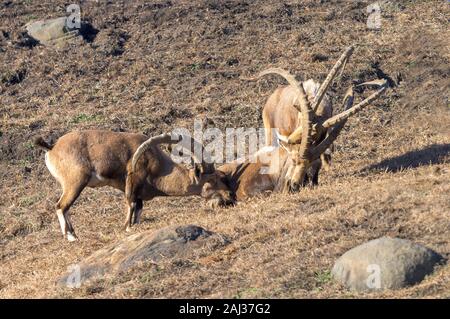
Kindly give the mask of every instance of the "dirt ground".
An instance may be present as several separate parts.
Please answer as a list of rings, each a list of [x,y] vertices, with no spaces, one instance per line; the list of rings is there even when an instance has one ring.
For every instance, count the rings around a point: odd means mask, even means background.
[[[400,290],[369,294],[352,293],[331,280],[330,270],[335,260],[349,248],[381,236],[396,236],[425,245],[450,258],[450,122],[449,95],[450,88],[449,1],[379,1],[382,17],[380,30],[369,29],[366,24],[369,1],[172,0],[147,3],[139,1],[81,1],[82,19],[94,27],[84,32],[84,37],[58,50],[33,44],[23,34],[25,24],[29,21],[66,15],[67,1],[11,0],[0,3],[0,298],[76,297],[91,298],[119,297],[268,298],[446,298],[450,297],[450,265],[443,265],[418,285]],[[209,127],[262,127],[261,108],[272,91],[284,82],[276,77],[267,77],[257,83],[240,80],[269,67],[281,67],[290,70],[300,80],[311,78],[321,82],[344,48],[351,44],[358,47],[341,78],[330,89],[332,100],[337,103],[350,83],[381,77],[388,78],[392,87],[384,97],[348,121],[346,128],[336,142],[331,171],[322,173],[319,187],[305,189],[294,195],[274,194],[239,203],[236,207],[212,210],[199,198],[161,198],[144,204],[143,223],[132,231],[154,230],[170,225],[193,223],[224,235],[231,241],[229,245],[204,251],[194,259],[166,263],[151,271],[144,265],[118,278],[106,278],[72,290],[55,287],[55,280],[70,266],[97,249],[126,236],[120,226],[124,217],[122,194],[110,188],[86,189],[72,209],[72,219],[81,240],[75,244],[62,240],[54,208],[60,193],[59,187],[44,165],[44,152],[33,146],[32,139],[39,134],[53,141],[66,132],[77,129],[96,128],[157,134],[179,126],[192,129],[194,118],[205,118]]]

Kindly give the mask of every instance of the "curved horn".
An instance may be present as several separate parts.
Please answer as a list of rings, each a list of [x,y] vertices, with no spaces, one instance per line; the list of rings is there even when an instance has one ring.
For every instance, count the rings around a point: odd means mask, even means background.
[[[266,75],[271,74],[277,74],[283,77],[290,85],[295,86],[293,87],[299,86],[299,82],[295,79],[295,77],[286,70],[279,68],[270,68],[263,71],[258,74],[257,78],[260,78]]]
[[[374,93],[364,100],[356,105],[350,108],[339,114],[334,116],[323,123],[323,128],[329,128],[343,121],[345,121],[351,116],[357,113],[376,99],[386,90],[387,86],[386,87],[387,82],[384,78],[380,80],[376,80],[367,82],[357,85],[357,86],[372,85],[376,85],[381,87],[381,89]]]
[[[210,162],[211,157],[209,153],[206,152],[202,144],[197,141],[191,137],[185,135],[179,134],[174,134],[178,137],[174,138],[171,134],[165,133],[160,135],[152,137],[147,140],[140,145],[134,154],[132,160],[132,170],[134,173],[136,166],[137,162],[144,152],[149,148],[156,145],[163,144],[177,144],[183,140],[189,140],[194,144],[194,153],[189,149],[182,143],[181,147],[189,152],[196,163],[201,163],[202,169],[204,173],[210,173],[214,172],[214,164]],[[195,150],[201,150],[203,156],[202,160],[197,157],[195,153]]]
[[[320,157],[321,154],[327,150],[330,145],[334,142],[345,125],[346,119],[332,128],[328,133],[324,140],[318,145],[314,147],[311,151],[309,160],[312,161]],[[352,107],[354,100],[354,96],[353,87],[350,87],[347,91],[343,101],[344,106],[344,110],[348,110]]]
[[[312,123],[313,111],[310,106],[305,99],[299,98],[299,105],[301,117],[301,125],[302,129],[301,133],[302,135],[297,159],[294,159],[297,163],[290,178],[291,183],[298,184],[302,183],[308,167],[309,157],[311,142]],[[303,86],[300,86],[298,91],[304,93]],[[293,104],[296,105],[297,101]],[[301,97],[300,93],[298,97]]]
[[[349,88],[346,95],[344,99],[345,111],[326,121],[323,126],[326,128],[331,128],[331,130],[325,139],[318,145],[311,150],[309,160],[312,161],[320,157],[321,154],[334,142],[345,125],[347,120],[350,116],[355,114],[380,96],[386,89],[386,80],[374,80],[376,81],[367,82],[363,83],[357,86],[368,85],[380,85],[383,87],[361,102],[356,105],[352,107],[354,98],[353,93],[353,88]]]
[[[304,178],[306,171],[309,154],[309,150],[311,143],[311,125],[313,114],[311,107],[303,87],[288,71],[278,68],[272,68],[264,71],[259,74],[259,77],[269,74],[278,74],[287,80],[291,86],[295,88],[298,98],[294,101],[294,105],[300,113],[302,118],[301,121],[302,130],[301,132],[302,136],[297,160],[299,164],[295,166],[294,170],[291,176],[289,176],[292,182],[299,184]]]
[[[303,104],[309,109],[311,108],[310,104],[306,96],[306,94],[303,87],[295,78],[295,77],[285,70],[280,68],[270,68],[259,73],[258,78],[259,78],[265,75],[272,74],[277,74],[281,76],[292,86],[297,89],[297,93],[299,97],[299,100],[300,104],[296,103],[294,103],[294,105],[300,113],[301,112],[302,112],[300,105]]]
[[[354,47],[353,46],[349,46],[342,54],[337,62],[336,62],[334,66],[330,71],[325,80],[320,87],[318,93],[316,94],[312,108],[315,113],[324,96],[329,86],[335,77],[338,71],[345,66],[349,58],[353,52],[354,51]]]
[[[304,121],[304,115],[306,115],[308,119],[308,123],[311,123],[313,115],[311,111],[312,109],[303,87],[289,72],[283,69],[279,68],[272,68],[261,72],[258,77],[261,77],[268,74],[277,74],[285,78],[288,83],[296,89],[299,98],[298,103],[294,100],[294,105],[297,109],[302,115],[302,123],[288,138],[288,144],[294,144],[302,140],[302,135],[306,135],[303,133]],[[308,109],[307,114],[303,114],[302,104],[307,111]],[[308,126],[309,134],[311,134],[311,130]]]
[[[134,154],[132,158],[132,172],[134,172],[136,167],[137,162],[142,155],[146,150],[152,146],[160,144],[177,144],[181,139],[181,137],[178,138],[178,140],[173,140],[171,134],[165,133],[163,133],[163,134],[149,138],[138,147]]]

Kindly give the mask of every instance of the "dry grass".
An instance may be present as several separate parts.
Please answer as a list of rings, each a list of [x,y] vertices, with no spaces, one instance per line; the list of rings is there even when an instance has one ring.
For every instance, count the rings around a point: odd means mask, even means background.
[[[86,2],[82,15],[101,31],[92,43],[77,43],[60,51],[39,47],[21,47],[20,28],[32,18],[43,18],[66,14],[63,1],[14,1],[8,6],[0,4],[0,15],[5,23],[0,26],[0,174],[2,181],[0,196],[0,297],[289,297],[333,298],[338,297],[450,297],[450,266],[444,265],[418,285],[397,291],[366,295],[349,292],[330,280],[329,271],[335,259],[348,249],[373,238],[387,235],[410,239],[434,249],[448,258],[450,254],[450,172],[449,89],[448,4],[429,1],[382,1],[383,21],[381,32],[367,30],[365,7],[371,2],[333,1],[320,4],[316,1],[293,1],[275,4],[271,1],[241,1],[176,1],[171,5],[144,5],[128,0],[126,5]],[[311,77],[322,80],[342,49],[350,43],[360,45],[342,79],[330,89],[336,102],[352,79],[368,80],[383,72],[399,84],[374,106],[349,121],[347,129],[337,141],[332,171],[322,175],[320,186],[294,195],[273,195],[254,199],[229,209],[211,210],[198,198],[160,199],[145,204],[144,223],[134,231],[157,229],[166,225],[193,223],[225,235],[232,241],[227,247],[212,250],[191,260],[163,264],[156,271],[144,265],[118,278],[101,280],[76,290],[62,290],[54,285],[55,280],[69,266],[103,246],[125,236],[119,226],[123,217],[122,194],[108,188],[85,191],[72,209],[73,221],[81,238],[80,243],[70,244],[62,241],[54,211],[58,186],[44,166],[42,152],[31,147],[30,140],[35,134],[56,137],[72,129],[101,128],[159,133],[174,126],[192,127],[193,118],[208,118],[208,126],[261,127],[260,108],[279,80],[270,77],[257,84],[240,81],[237,77],[251,75],[269,66],[284,67],[299,75],[300,80]],[[323,62],[314,58],[318,54],[326,56]]]

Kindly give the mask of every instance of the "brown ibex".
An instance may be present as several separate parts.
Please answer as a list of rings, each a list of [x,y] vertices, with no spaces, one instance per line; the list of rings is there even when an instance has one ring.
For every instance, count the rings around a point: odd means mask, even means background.
[[[282,146],[288,152],[292,151],[291,145],[296,143],[300,140],[302,128],[301,124],[301,115],[296,104],[296,100],[298,97],[298,89],[291,85],[278,88],[270,95],[263,109],[262,115],[265,131],[265,138],[266,146],[272,145],[275,137],[277,140],[277,144]],[[319,122],[323,122],[332,116],[333,110],[331,102],[326,92],[337,72],[344,67],[353,51],[353,47],[348,47],[332,69],[322,85],[310,79],[302,83],[302,87],[306,95],[308,102],[312,104],[313,116],[315,121]],[[318,180],[319,172],[322,166],[328,171],[331,159],[331,149],[329,149],[312,165],[310,178],[313,185],[318,185]],[[255,80],[269,74],[278,74],[286,78],[294,78],[284,70],[277,68],[272,68],[261,72]],[[314,134],[312,138],[314,143],[318,143],[324,139],[327,133],[327,129]]]
[[[354,95],[352,86],[348,89],[343,101],[344,107],[344,112],[327,119],[317,116],[307,97],[304,89],[289,72],[279,69],[276,73],[281,74],[290,84],[295,93],[294,104],[301,116],[301,125],[288,137],[289,150],[282,147],[265,147],[251,157],[244,161],[237,161],[220,166],[218,170],[224,173],[226,177],[226,182],[230,188],[236,195],[238,201],[266,191],[287,191],[295,189],[303,184],[307,170],[313,166],[336,139],[350,116],[355,114],[380,96],[387,88],[385,80],[379,80],[363,83],[357,86],[373,85],[380,86],[380,89],[353,107]],[[336,65],[330,74],[336,74]],[[331,81],[335,75],[326,77]],[[318,136],[322,136],[326,132],[325,136],[319,140]],[[316,99],[316,103],[321,101]]]
[[[71,132],[59,138],[54,145],[49,145],[42,137],[35,139],[35,144],[48,150],[45,155],[45,163],[50,172],[61,186],[63,192],[56,206],[56,211],[63,235],[71,242],[77,239],[68,213],[69,209],[85,187],[95,187],[110,186],[125,192],[127,207],[127,214],[125,224],[127,231],[135,223],[139,223],[144,201],[159,196],[181,196],[198,195],[211,200],[213,205],[224,205],[231,204],[233,200],[228,188],[221,180],[222,173],[216,172],[213,164],[207,163],[203,160],[190,169],[173,161],[167,154],[160,149],[159,144],[177,144],[182,139],[191,139],[182,135],[174,141],[168,133],[149,138],[140,134],[126,133],[97,130]],[[201,144],[204,158],[208,158]],[[192,140],[194,144],[199,142]]]

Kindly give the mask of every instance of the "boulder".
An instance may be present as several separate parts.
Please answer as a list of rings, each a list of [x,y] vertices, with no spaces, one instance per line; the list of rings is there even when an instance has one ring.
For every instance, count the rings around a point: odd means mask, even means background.
[[[80,35],[80,30],[76,28],[72,28],[68,27],[67,17],[60,17],[53,19],[36,21],[28,23],[25,27],[29,36],[42,44],[47,45],[54,45],[58,46],[70,39],[76,37]]]
[[[332,274],[334,278],[348,288],[358,291],[369,291],[389,289],[396,289],[415,284],[423,280],[425,276],[433,272],[434,267],[438,262],[442,260],[441,256],[430,249],[407,240],[396,238],[383,237],[368,242],[358,246],[344,253],[336,262],[332,270]]]
[[[57,284],[61,286],[74,287],[78,287],[82,284],[92,279],[105,276],[115,275],[128,270],[137,265],[144,262],[155,263],[176,258],[191,258],[203,248],[209,248],[227,244],[227,241],[220,235],[206,230],[198,226],[192,225],[174,226],[161,229],[157,231],[149,231],[132,235],[97,251],[79,263],[70,267],[67,273],[57,280]]]

